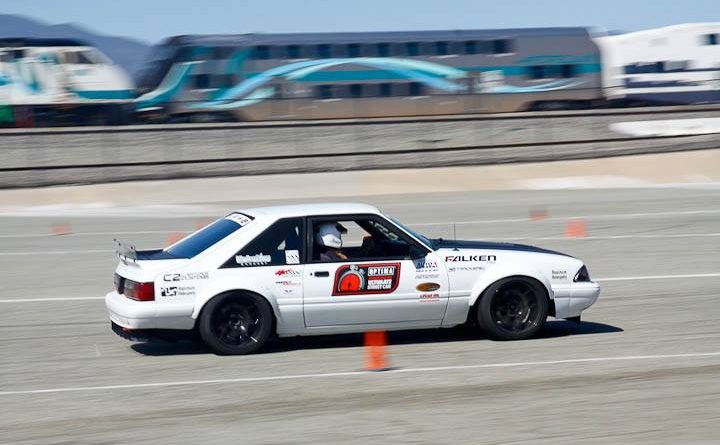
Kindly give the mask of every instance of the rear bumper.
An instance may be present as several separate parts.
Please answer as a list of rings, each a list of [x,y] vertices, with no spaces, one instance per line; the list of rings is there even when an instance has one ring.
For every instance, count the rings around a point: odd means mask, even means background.
[[[105,295],[105,302],[111,322],[121,327],[134,330],[151,329],[164,329],[187,330],[193,329],[195,320],[192,318],[193,304],[173,304],[165,301],[160,304],[156,301],[136,301],[125,297],[114,291]]]

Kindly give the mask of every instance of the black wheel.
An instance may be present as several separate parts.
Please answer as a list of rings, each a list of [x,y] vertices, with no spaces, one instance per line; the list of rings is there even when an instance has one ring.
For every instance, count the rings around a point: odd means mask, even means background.
[[[215,352],[222,355],[237,355],[248,354],[256,351],[264,345],[270,336],[273,328],[273,320],[272,309],[266,300],[259,296],[252,294],[227,294],[213,298],[204,308],[199,321],[199,333],[206,344]]]
[[[541,284],[534,280],[522,277],[511,277],[499,281],[487,288],[477,306],[477,322],[482,331],[491,338],[498,340],[516,340],[525,339],[536,335],[545,323],[548,312],[548,301],[545,290]]]

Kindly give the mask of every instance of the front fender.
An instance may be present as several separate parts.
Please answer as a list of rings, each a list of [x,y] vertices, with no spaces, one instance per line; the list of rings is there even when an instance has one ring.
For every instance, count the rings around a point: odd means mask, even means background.
[[[509,265],[494,267],[486,273],[481,275],[474,284],[472,288],[468,305],[473,306],[479,297],[490,285],[501,279],[513,276],[524,276],[536,279],[544,286],[551,300],[555,297],[549,279],[539,271],[533,268],[529,268],[526,266],[520,267]]]

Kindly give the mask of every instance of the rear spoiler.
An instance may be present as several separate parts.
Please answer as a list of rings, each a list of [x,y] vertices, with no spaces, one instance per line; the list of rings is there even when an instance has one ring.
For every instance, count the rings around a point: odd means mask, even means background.
[[[127,244],[120,241],[116,239],[112,240],[115,244],[116,250],[116,254],[120,259],[122,261],[126,263],[130,262],[136,263],[138,258],[138,253],[134,245]]]

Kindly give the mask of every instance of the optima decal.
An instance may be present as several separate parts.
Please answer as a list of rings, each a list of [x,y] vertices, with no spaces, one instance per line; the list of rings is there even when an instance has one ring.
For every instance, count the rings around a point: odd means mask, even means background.
[[[401,263],[385,263],[383,264],[361,264],[345,265],[338,268],[335,274],[333,290],[333,296],[353,295],[364,294],[384,294],[391,293],[397,289],[399,282]]]
[[[495,255],[451,255],[445,257],[445,262],[495,262],[497,258]]]

